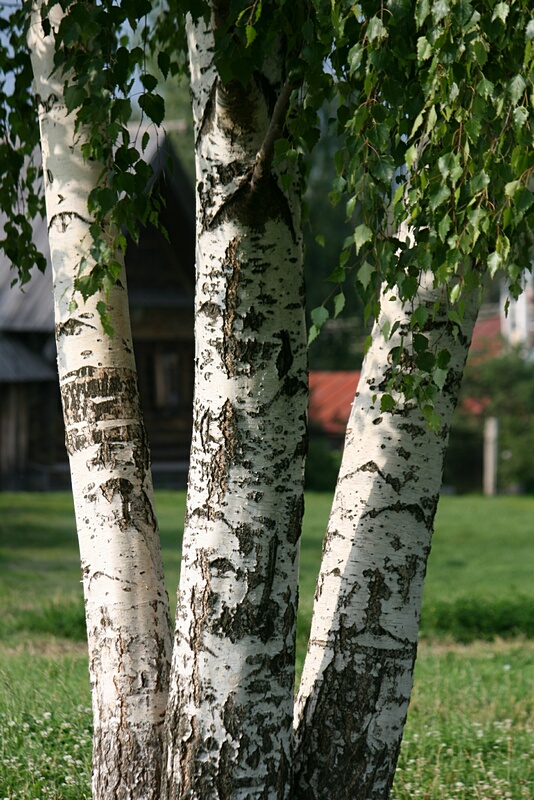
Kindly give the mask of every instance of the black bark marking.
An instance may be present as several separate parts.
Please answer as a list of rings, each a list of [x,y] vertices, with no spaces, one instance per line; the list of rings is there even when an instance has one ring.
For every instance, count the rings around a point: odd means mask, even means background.
[[[400,513],[406,512],[410,514],[415,518],[417,522],[423,522],[428,528],[428,521],[421,504],[414,503],[409,504],[398,501],[396,503],[379,508],[371,509],[369,511],[362,515],[362,519],[368,516],[373,519],[377,518],[380,514],[389,512]]]
[[[56,325],[56,338],[58,341],[60,337],[66,335],[78,335],[82,332],[84,328],[89,328],[96,331],[96,326],[92,325],[87,322],[82,322],[81,319],[70,318],[67,322]]]
[[[299,497],[292,499],[288,514],[289,522],[287,532],[287,539],[291,544],[296,545],[302,533],[302,523],[304,512],[304,496],[300,495]]]
[[[51,219],[48,226],[48,232],[50,232],[52,226],[56,226],[60,232],[64,233],[67,231],[69,223],[74,219],[77,219],[87,225],[91,225],[91,220],[84,217],[76,212],[61,212],[54,215]]]
[[[219,315],[221,313],[219,308],[215,302],[205,301],[199,309],[199,313],[203,314],[212,320],[215,320]]]
[[[246,170],[246,166],[242,161],[235,160],[227,164],[221,164],[217,165],[216,170],[220,180],[223,185],[226,185],[230,183],[237,177],[243,174]]]
[[[411,481],[417,479],[412,471],[407,472],[403,477],[403,480],[388,473],[383,472],[373,460],[360,467],[357,471],[375,473],[379,475],[383,479],[386,484],[390,485],[397,494],[400,494],[402,489]]]
[[[398,578],[399,591],[404,604],[408,603],[412,582],[418,572],[419,560],[414,554],[411,554],[406,557],[404,564],[400,565],[392,566],[391,570],[397,574]]]
[[[293,363],[293,356],[291,348],[291,341],[288,331],[282,330],[277,336],[281,341],[280,351],[277,357],[276,364],[279,379],[282,379],[289,371]]]
[[[246,312],[243,318],[243,327],[255,332],[259,332],[260,329],[266,318],[262,312],[257,312],[252,306],[249,311]]]
[[[58,102],[59,98],[52,92],[47,98],[43,98],[38,94],[35,95],[35,99],[38,107],[41,106],[44,112],[48,113],[54,106]]]
[[[238,287],[240,275],[240,266],[237,256],[239,240],[235,237],[227,247],[223,264],[223,269],[229,272],[226,282],[226,295],[223,313],[223,359],[228,377],[234,377],[236,373],[237,349],[237,343],[233,328],[238,302]]]
[[[376,635],[380,635],[384,632],[381,625],[382,609],[382,600],[388,600],[391,596],[391,591],[387,585],[383,575],[378,569],[373,570],[365,570],[363,573],[364,577],[369,578],[369,595],[367,607],[365,611],[365,629]]]
[[[226,400],[217,421],[220,430],[224,440],[212,458],[209,473],[209,485],[207,502],[208,510],[208,519],[214,519],[214,507],[213,502],[216,494],[220,501],[226,492],[229,469],[235,463],[238,446],[238,438],[235,411],[230,400]]]

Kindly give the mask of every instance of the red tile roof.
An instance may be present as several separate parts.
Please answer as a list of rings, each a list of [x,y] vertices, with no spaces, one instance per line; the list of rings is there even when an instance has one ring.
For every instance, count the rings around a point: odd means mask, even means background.
[[[319,428],[327,434],[344,434],[350,413],[360,375],[358,371],[311,371],[309,377],[310,398],[309,403],[309,419],[311,428]]]

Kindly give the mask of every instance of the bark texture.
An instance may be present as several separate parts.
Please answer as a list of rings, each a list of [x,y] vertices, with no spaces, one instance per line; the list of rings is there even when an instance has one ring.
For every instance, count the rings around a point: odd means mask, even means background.
[[[213,36],[202,22],[189,28],[193,102],[197,136],[197,231],[196,372],[193,437],[168,721],[168,767],[164,798],[289,798],[291,785],[294,648],[297,595],[298,547],[303,509],[303,460],[306,444],[307,375],[299,204],[297,185],[284,192],[262,149],[282,87],[283,56],[274,54],[265,73],[255,77],[245,89],[237,84],[221,85],[213,65]]]
[[[83,575],[94,723],[93,790],[94,800],[147,800],[159,798],[163,726],[167,695],[172,634],[163,574],[150,471],[148,445],[141,415],[131,337],[126,286],[123,275],[108,297],[99,292],[85,303],[77,296],[78,308],[72,311],[73,285],[81,260],[90,244],[87,198],[100,176],[101,164],[84,162],[80,153],[80,134],[74,136],[74,115],[67,115],[62,98],[64,76],[53,72],[54,35],[61,18],[61,8],[55,5],[50,14],[52,31],[45,37],[38,8],[33,10],[28,42],[31,49],[40,122],[47,211],[53,278],[59,375]],[[115,335],[111,339],[102,329],[96,303],[107,300]]]
[[[365,359],[347,430],[343,458],[324,545],[322,564],[317,584],[310,641],[295,710],[296,747],[295,797],[304,800],[386,800],[391,789],[409,701],[417,646],[422,591],[451,419],[456,402],[476,315],[475,306],[468,311],[461,334],[455,339],[444,311],[423,331],[432,343],[451,352],[450,370],[436,409],[443,416],[439,435],[431,431],[417,406],[400,398],[396,410],[380,413],[380,396],[390,375],[389,350],[402,342],[410,349],[409,310],[390,300],[390,291],[383,298],[383,313],[373,333],[373,342]],[[430,282],[421,289],[418,301],[431,309],[439,295]],[[402,323],[392,340],[386,342],[380,331],[386,321],[398,321]]]

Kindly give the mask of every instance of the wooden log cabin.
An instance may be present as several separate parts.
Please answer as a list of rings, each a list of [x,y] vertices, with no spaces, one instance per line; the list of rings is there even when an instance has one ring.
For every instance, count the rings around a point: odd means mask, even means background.
[[[150,187],[160,192],[163,200],[162,223],[168,233],[168,239],[152,225],[142,229],[138,245],[128,243],[126,262],[133,336],[144,416],[151,444],[154,479],[156,486],[185,486],[191,435],[194,346],[193,339],[194,301],[195,202],[192,187],[177,158],[169,140],[165,138],[151,154],[145,153],[155,171]],[[23,287],[10,285],[15,275],[6,259],[0,259],[0,490],[65,488],[70,485],[55,361],[52,283],[50,266],[43,274],[36,271],[30,282]],[[35,224],[35,239],[41,251],[49,258],[45,220]]]

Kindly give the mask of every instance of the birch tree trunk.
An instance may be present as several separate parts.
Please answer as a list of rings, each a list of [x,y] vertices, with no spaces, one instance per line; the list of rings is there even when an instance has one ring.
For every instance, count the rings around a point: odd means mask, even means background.
[[[88,196],[100,177],[101,165],[81,158],[79,135],[74,135],[74,114],[67,115],[62,97],[64,76],[53,70],[54,36],[63,12],[58,4],[50,11],[51,34],[44,36],[39,8],[33,9],[28,41],[32,56],[41,133],[43,165],[54,290],[58,366],[83,576],[94,723],[93,792],[94,800],[157,800],[161,769],[162,735],[167,696],[172,632],[164,583],[149,461],[149,450],[141,415],[131,337],[127,293],[123,274],[108,296],[100,291],[85,302],[76,296],[79,307],[72,311],[73,283],[82,257],[89,259],[86,268],[90,270]],[[102,328],[97,302],[106,301],[116,335],[111,339]]]
[[[270,142],[285,114],[290,93],[282,81],[283,55],[273,54],[266,72],[244,88],[236,83],[222,85],[213,66],[213,34],[202,22],[188,27],[196,137],[198,210],[197,219],[196,368],[193,435],[168,722],[168,772],[163,798],[287,798],[291,791],[294,649],[297,596],[298,547],[303,509],[303,458],[306,445],[307,373],[299,199],[296,184],[284,193],[269,161]]]
[[[417,406],[398,397],[399,405],[394,411],[380,412],[380,396],[392,371],[387,356],[392,347],[410,341],[409,323],[411,310],[389,300],[390,291],[383,298],[383,313],[373,332],[372,345],[366,356],[346,433],[345,447],[326,537],[316,591],[310,641],[295,709],[296,748],[295,763],[296,798],[305,800],[387,800],[394,775],[411,690],[420,617],[421,598],[451,419],[457,398],[477,311],[474,305],[466,312],[465,323],[458,338],[454,338],[444,310],[425,332],[431,343],[452,353],[444,391],[435,406],[443,418],[439,435],[431,431]],[[418,301],[432,309],[440,294],[429,285],[422,287]],[[386,341],[380,331],[386,321],[402,323],[392,340]]]

